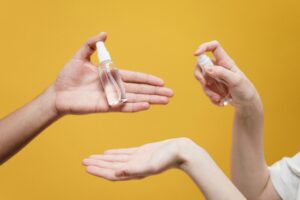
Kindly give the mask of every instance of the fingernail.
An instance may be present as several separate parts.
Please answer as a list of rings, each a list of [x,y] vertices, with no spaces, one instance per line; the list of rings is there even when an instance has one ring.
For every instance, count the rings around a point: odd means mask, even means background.
[[[88,159],[84,159],[82,162],[82,164],[87,165],[88,161]]]
[[[166,89],[168,90],[166,90],[168,94],[166,94],[170,97],[172,97],[174,94],[173,90],[169,88]]]

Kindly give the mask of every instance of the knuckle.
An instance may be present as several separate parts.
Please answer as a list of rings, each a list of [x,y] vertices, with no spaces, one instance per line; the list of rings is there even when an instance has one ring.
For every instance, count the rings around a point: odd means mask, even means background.
[[[221,45],[220,44],[218,40],[212,40],[214,41],[210,42],[217,46]]]
[[[151,95],[147,95],[145,99],[147,103],[148,102],[153,102],[153,99]]]
[[[181,137],[177,139],[177,143],[179,147],[182,146],[184,146],[192,144],[193,142],[190,138],[186,137]]]
[[[229,66],[229,65],[228,61],[224,60],[220,60],[219,63],[219,65],[224,66]]]
[[[219,63],[220,65],[225,67],[229,69],[231,69],[234,65],[235,67],[235,64],[233,60],[232,59],[229,59],[225,60],[220,60]]]
[[[237,74],[232,84],[234,84],[231,86],[235,87],[239,85],[243,82],[243,77],[241,75]]]
[[[222,75],[224,71],[223,71],[222,67],[215,67],[213,71],[213,75],[214,74],[217,76],[221,75],[221,73]]]
[[[157,94],[155,95],[159,94],[159,87],[155,86],[153,88],[152,94]]]
[[[190,138],[186,137],[181,137],[177,139],[181,140],[180,141],[188,143],[192,141]]]

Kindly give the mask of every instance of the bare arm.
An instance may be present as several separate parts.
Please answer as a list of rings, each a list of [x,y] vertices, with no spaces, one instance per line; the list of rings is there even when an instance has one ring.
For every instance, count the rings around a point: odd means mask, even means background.
[[[55,108],[54,103],[53,87],[51,87],[38,97],[31,102],[19,109],[13,113],[0,120],[0,163],[5,162],[8,158],[14,154],[25,145],[32,139],[40,132],[57,119],[60,118]]]
[[[227,54],[218,42],[215,41],[202,44],[195,54],[198,55],[206,52],[207,51],[212,51],[216,59],[215,63],[216,65],[212,71],[208,71],[208,73],[211,77],[223,80],[228,87],[232,100],[232,104],[235,110],[231,161],[231,165],[232,179],[234,183],[245,196],[249,199],[280,199],[272,185],[270,180],[268,168],[265,161],[263,146],[263,123],[264,119],[263,112],[263,107],[258,93],[253,85]],[[220,105],[218,101],[221,97],[218,93],[213,93],[207,88],[205,79],[201,74],[198,68],[196,68],[195,74],[202,85],[205,92],[216,105]]]
[[[245,198],[224,174],[209,155],[206,151],[187,138],[177,138],[148,144],[142,146],[133,148],[108,150],[101,155],[93,155],[83,161],[83,164],[86,165],[88,173],[110,180],[123,180],[138,179],[157,174],[171,168],[177,168],[182,170],[191,177],[208,200],[228,200],[226,199],[244,200]]]
[[[121,106],[114,108],[108,106],[103,88],[100,81],[97,68],[90,60],[90,56],[94,53],[96,41],[102,41],[106,39],[106,34],[102,33],[90,38],[66,65],[59,75],[55,83],[39,96],[31,102],[11,114],[0,120],[0,163],[2,163],[19,150],[44,129],[62,116],[68,114],[81,114],[111,112],[136,112],[145,110],[149,108],[151,104],[167,104],[170,98],[173,94],[172,90],[163,86],[164,82],[160,78],[150,75],[144,73],[121,70],[121,76],[124,82],[128,101]]]
[[[201,190],[206,198],[206,199],[211,200],[226,200],[232,199],[239,200],[246,199],[241,193],[225,175],[222,171],[213,160],[206,151],[198,147],[190,148],[193,146],[188,144],[189,148],[184,146],[183,148],[187,149],[191,148],[190,150],[184,150],[183,156],[186,163],[183,163],[180,167],[191,177]]]

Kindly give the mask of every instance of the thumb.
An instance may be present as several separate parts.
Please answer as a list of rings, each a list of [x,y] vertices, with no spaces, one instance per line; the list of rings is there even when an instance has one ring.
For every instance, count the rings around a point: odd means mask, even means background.
[[[105,32],[101,32],[101,33],[88,39],[85,43],[78,51],[75,55],[74,58],[81,59],[85,59],[89,60],[91,55],[93,54],[96,49],[96,43],[99,41],[105,41],[107,37],[107,34]]]
[[[230,70],[221,66],[213,66],[213,67],[206,69],[206,71],[209,75],[211,77],[215,79],[224,81],[229,87],[232,87],[237,85],[240,81],[241,80],[240,75],[236,74],[238,73],[233,72]]]

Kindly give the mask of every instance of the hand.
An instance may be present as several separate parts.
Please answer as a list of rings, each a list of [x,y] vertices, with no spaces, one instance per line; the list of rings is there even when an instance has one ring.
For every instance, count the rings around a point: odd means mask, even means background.
[[[86,167],[87,172],[93,175],[112,181],[118,181],[138,179],[157,174],[171,168],[179,168],[189,175],[194,181],[207,199],[213,200],[220,199],[245,199],[241,193],[237,190],[212,159],[206,151],[197,145],[191,140],[187,138],[177,138],[148,144],[134,148],[109,150],[100,155],[93,155],[88,158],[83,160],[83,163]]]
[[[59,114],[81,114],[113,111],[126,112],[135,112],[145,110],[149,108],[151,104],[167,104],[173,93],[171,89],[163,87],[164,83],[160,78],[150,75],[142,73],[123,70],[120,71],[122,79],[125,83],[126,96],[128,101],[121,106],[116,108],[112,108],[108,105],[104,91],[99,78],[97,67],[91,63],[90,57],[94,52],[96,48],[95,46],[96,42],[106,40],[106,33],[101,33],[98,35],[90,38],[83,46],[65,66],[52,87],[54,87],[55,97],[55,108]]]
[[[93,175],[101,177],[106,179],[115,181],[118,180],[140,179],[151,175],[157,174],[171,168],[180,167],[184,165],[186,161],[182,155],[184,150],[185,150],[192,146],[192,141],[188,139],[184,138],[176,138],[159,142],[151,143],[139,147],[124,149],[116,149],[105,151],[104,154],[97,155],[93,155],[88,158],[83,160],[83,164],[86,166],[87,172]]]
[[[215,78],[213,79],[221,80],[228,86],[231,98],[232,98],[232,105],[237,108],[242,108],[256,101],[260,103],[259,96],[255,88],[251,82],[240,69],[236,66],[235,62],[231,59],[225,51],[217,41],[211,41],[213,42],[208,42],[201,45],[199,47],[195,53],[195,56],[198,56],[207,52],[212,52],[216,60],[212,59],[213,63],[214,61],[215,66],[206,71],[210,77]],[[195,75],[198,80],[201,84],[205,93],[210,99],[214,104],[219,105],[220,100],[223,98],[220,94],[214,92],[207,87],[207,80],[203,76],[198,66],[196,66]]]

